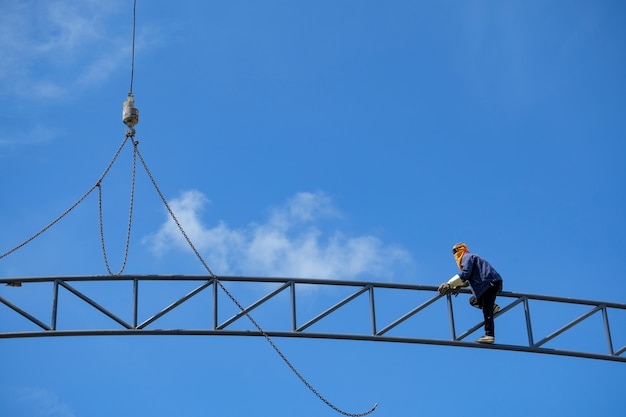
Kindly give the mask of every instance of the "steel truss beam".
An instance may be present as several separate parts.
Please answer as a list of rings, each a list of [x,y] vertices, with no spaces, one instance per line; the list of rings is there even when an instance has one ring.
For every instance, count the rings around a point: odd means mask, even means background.
[[[436,286],[425,285],[308,279],[253,277],[219,277],[220,284],[227,286],[242,283],[254,284],[264,291],[273,286],[267,294],[221,322],[218,306],[225,301],[219,297],[219,286],[211,276],[165,275],[146,276],[109,276],[2,278],[0,284],[32,286],[52,285],[52,299],[50,305],[50,322],[37,318],[32,306],[22,308],[1,294],[0,301],[7,308],[0,308],[0,338],[18,338],[60,336],[117,335],[213,335],[262,336],[257,330],[237,329],[235,325],[245,319],[246,314],[286,293],[290,298],[285,313],[292,323],[289,329],[263,329],[271,337],[296,337],[428,344],[529,352],[614,361],[626,363],[626,346],[614,350],[612,330],[609,323],[609,313],[626,315],[626,304],[509,292],[501,292],[498,302],[504,307],[495,315],[501,318],[519,305],[523,307],[527,343],[486,345],[464,340],[482,327],[484,322],[477,323],[458,335],[456,328],[458,323],[454,316],[454,307],[460,304],[455,297],[438,295]],[[602,353],[585,350],[563,350],[543,346],[600,313],[606,341],[606,351]],[[81,282],[104,282],[112,286],[125,282],[132,284],[132,317],[126,320],[101,305],[76,287]],[[209,292],[211,308],[205,310],[212,324],[209,328],[166,329],[158,328],[158,320],[180,307],[194,297],[203,292]],[[161,282],[172,283],[191,282],[195,289],[139,322],[139,307],[143,296],[139,287],[145,282]],[[350,333],[310,330],[315,324],[352,304],[361,297],[369,297],[367,317],[371,331]],[[441,299],[446,305],[451,338],[436,338],[420,337],[415,327],[410,328],[407,335],[390,335],[391,330],[397,331],[402,323],[432,307]],[[114,323],[115,327],[100,329],[83,329],[58,324],[60,304],[66,303],[67,297],[59,297],[60,291],[71,294]],[[343,287],[351,291],[349,295],[329,308],[323,309],[303,324],[297,320],[297,294],[304,288]],[[532,324],[539,319],[530,314],[530,305],[537,302],[547,302],[552,310],[573,304],[588,311],[537,340]],[[422,294],[421,301],[383,327],[377,325],[377,318],[390,309],[389,302],[376,302],[375,294],[389,290],[404,294],[411,293]],[[24,318],[24,330],[3,330],[7,317],[17,315]],[[1,293],[11,294],[21,288],[7,289]],[[511,301],[504,305],[503,298]]]

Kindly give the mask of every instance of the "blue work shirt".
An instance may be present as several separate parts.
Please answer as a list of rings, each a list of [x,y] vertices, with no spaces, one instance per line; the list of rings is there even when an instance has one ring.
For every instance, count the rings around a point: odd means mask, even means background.
[[[502,281],[502,277],[500,275],[486,260],[475,254],[468,252],[463,255],[461,262],[462,269],[458,276],[464,281],[468,281],[471,289],[476,298],[479,299],[492,284],[497,281]]]

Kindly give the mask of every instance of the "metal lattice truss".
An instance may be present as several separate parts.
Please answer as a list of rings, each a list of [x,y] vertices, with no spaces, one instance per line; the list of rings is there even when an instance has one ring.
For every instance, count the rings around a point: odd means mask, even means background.
[[[242,277],[219,277],[219,282],[233,292],[239,287],[242,296],[255,299],[242,309],[234,308],[232,301],[224,297],[214,278],[206,276],[158,276],[39,277],[35,278],[1,279],[0,304],[0,338],[103,335],[215,335],[260,336],[261,332],[249,326],[246,314],[262,316],[263,331],[270,337],[296,337],[395,342],[496,349],[559,355],[626,362],[626,345],[616,349],[614,342],[626,343],[626,304],[507,292],[502,292],[496,301],[502,308],[496,315],[497,344],[486,345],[466,340],[469,336],[482,330],[483,322],[475,322],[483,313],[470,307],[466,301],[469,292],[463,289],[458,297],[438,295],[436,286],[387,283],[307,279]],[[106,297],[115,308],[104,308],[98,297]],[[86,309],[99,318],[94,323],[82,312]],[[622,334],[613,334],[609,321],[609,316],[619,330]],[[174,316],[181,320],[174,329],[168,318]],[[183,295],[175,295],[180,286],[185,287]],[[325,305],[331,297],[337,300],[332,306]],[[188,312],[176,313],[193,303]],[[148,289],[150,285],[160,285],[160,290]],[[46,314],[50,321],[41,319]],[[164,304],[161,299],[170,297]]]

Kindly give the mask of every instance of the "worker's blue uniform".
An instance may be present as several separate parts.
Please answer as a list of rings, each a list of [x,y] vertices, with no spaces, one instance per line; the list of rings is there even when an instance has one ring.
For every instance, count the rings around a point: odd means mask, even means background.
[[[503,280],[499,273],[485,260],[479,256],[470,252],[466,252],[461,261],[461,271],[458,276],[464,281],[468,281],[474,297],[470,298],[470,304],[478,308],[482,308],[485,322],[485,334],[489,336],[495,336],[495,329],[493,319],[493,312],[496,296],[502,289]]]
[[[485,260],[479,256],[470,252],[466,252],[463,256],[461,263],[462,269],[458,276],[464,281],[468,281],[473,293],[479,300],[483,294],[498,281],[502,282],[502,278],[498,272]]]

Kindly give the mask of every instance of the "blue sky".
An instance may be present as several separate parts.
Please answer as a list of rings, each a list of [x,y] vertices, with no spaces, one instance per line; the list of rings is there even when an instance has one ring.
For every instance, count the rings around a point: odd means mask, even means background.
[[[505,290],[623,303],[623,251],[626,163],[626,33],[622,1],[436,2],[320,1],[316,2],[254,1],[138,1],[134,91],[140,118],[135,139],[156,181],[202,256],[217,275],[286,276],[438,284],[456,273],[450,247],[460,240],[492,262],[505,279]],[[1,0],[0,9],[0,149],[2,254],[31,236],[76,202],[100,177],[124,138],[121,111],[130,83],[132,1]],[[0,406],[12,417],[154,416],[336,415],[307,390],[261,338],[177,337],[3,339],[1,343]],[[486,409],[499,415],[622,415],[626,405],[624,368],[616,363],[487,350],[358,342],[280,339],[277,344],[319,391],[343,408],[356,412],[380,403],[375,415],[475,416]],[[107,274],[100,247],[97,194],[93,193],[64,219],[39,238],[0,261],[0,275],[10,277]],[[174,229],[145,172],[138,168],[130,252],[124,274],[204,274],[203,268]],[[128,144],[103,182],[106,246],[113,271],[121,266],[127,228],[132,149]],[[11,298],[28,289],[3,287],[0,296]],[[0,308],[0,325],[11,326],[9,310]],[[310,305],[325,302],[321,294],[311,294]],[[503,319],[497,334],[511,335]],[[596,334],[577,333],[583,343]],[[614,325],[623,330],[625,316]],[[478,321],[479,311],[467,311]]]

